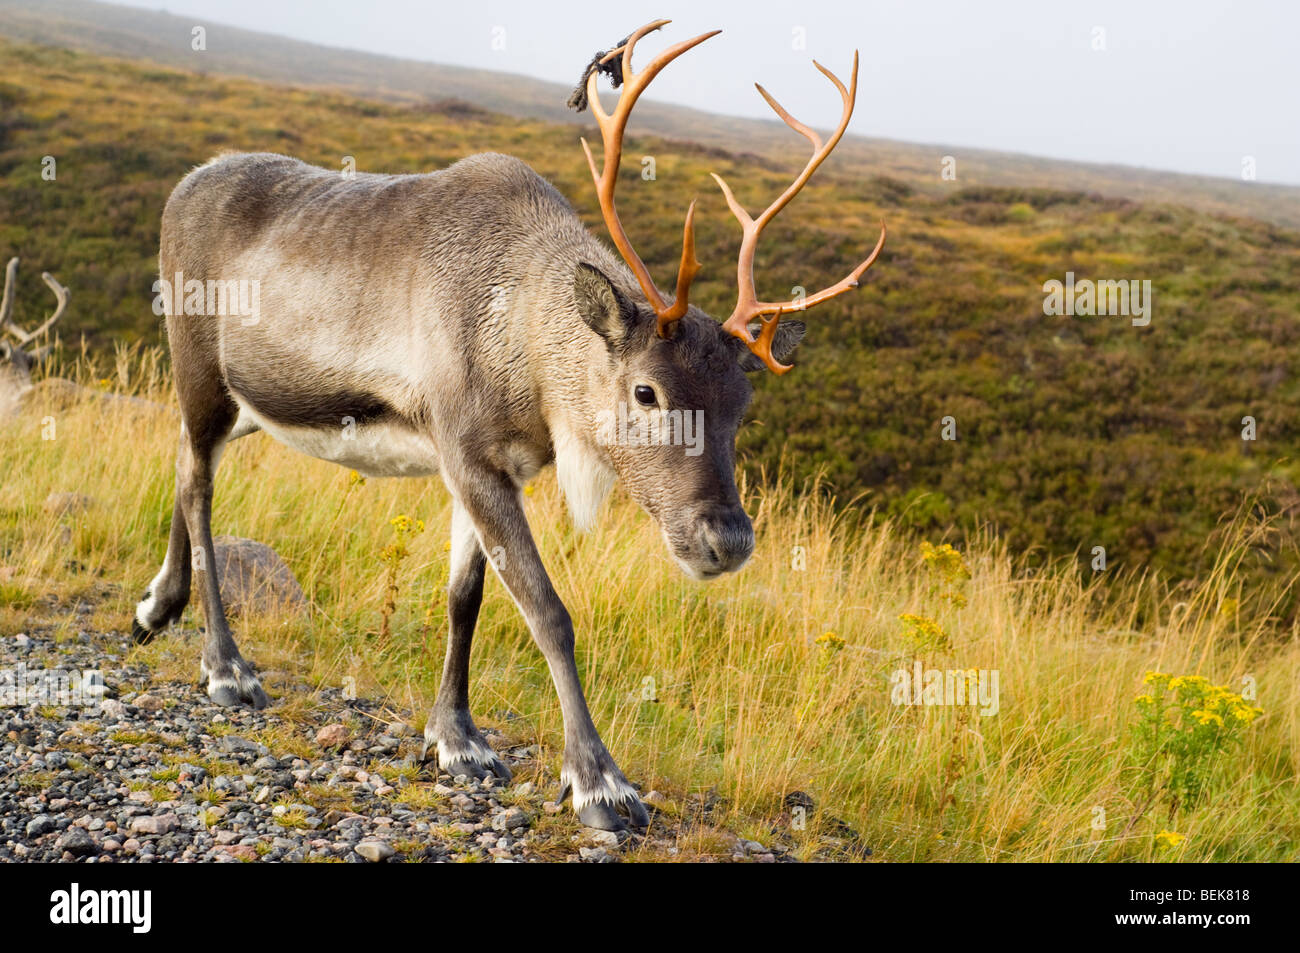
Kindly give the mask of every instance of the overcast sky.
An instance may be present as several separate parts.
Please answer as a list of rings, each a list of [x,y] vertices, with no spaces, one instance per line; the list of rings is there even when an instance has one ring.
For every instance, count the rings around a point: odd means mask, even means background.
[[[1253,157],[1259,181],[1300,183],[1300,0],[986,0],[861,0],[778,2],[767,0],[651,0],[647,5],[566,0],[117,0],[134,5],[331,45],[416,59],[520,73],[571,84],[588,57],[657,15],[675,20],[658,38],[645,40],[645,51],[718,27],[725,32],[663,73],[646,96],[736,115],[770,116],[751,84],[758,79],[797,116],[814,125],[830,125],[838,115],[838,97],[808,61],[814,57],[846,77],[854,47],[861,51],[859,106],[851,129],[864,135],[1241,178],[1244,157]]]

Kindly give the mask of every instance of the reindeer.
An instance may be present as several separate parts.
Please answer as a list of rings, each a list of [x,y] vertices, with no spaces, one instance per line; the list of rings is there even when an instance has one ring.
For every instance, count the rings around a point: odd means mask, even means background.
[[[757,87],[775,112],[813,145],[813,155],[790,187],[757,218],[749,216],[723,180],[714,176],[742,228],[736,309],[721,325],[687,300],[696,270],[692,203],[686,215],[680,270],[671,302],[658,290],[620,223],[614,199],[625,126],[638,96],[667,63],[721,31],[677,43],[636,73],[630,64],[637,41],[669,22],[661,19],[642,27],[588,70],[585,87],[605,145],[602,169],[582,139],[606,224],[622,261],[591,235],[561,193],[520,160],[499,154],[477,154],[431,174],[345,176],[275,154],[220,156],[185,176],[166,203],[161,226],[160,274],[178,281],[259,281],[262,318],[218,320],[180,313],[175,291],[166,321],[182,418],[175,503],[166,558],[136,610],[133,635],[144,641],[180,617],[196,572],[206,621],[199,673],[212,702],[261,708],[268,698],[231,635],[219,593],[210,523],[214,474],[224,445],[256,430],[316,457],[375,476],[440,474],[454,501],[448,594],[450,633],[440,687],[425,730],[425,750],[448,775],[511,776],[473,722],[468,701],[469,658],[488,559],[521,613],[548,664],[562,707],[565,741],[560,792],[587,826],[615,830],[648,824],[646,809],[601,740],[586,704],[574,658],[574,627],[545,570],[522,506],[521,486],[552,462],[576,526],[587,529],[616,478],[657,523],[673,560],[689,575],[704,580],[741,569],[754,548],[754,533],[735,486],[733,441],[752,392],[745,373],[768,368],[781,375],[806,326],[780,318],[801,304],[758,300],[752,262],[761,231],[794,197],[841,139],[854,109],[857,56],[849,89],[820,64],[843,98],[840,124],[825,142]],[[597,420],[621,404],[653,413],[702,408],[704,452],[690,457],[678,446],[601,440]],[[598,102],[597,72],[617,60],[625,87],[612,115]],[[847,278],[802,302],[812,306],[853,288],[884,246],[884,227],[873,252]]]
[[[48,272],[42,273],[42,279],[56,296],[56,310],[33,332],[24,331],[12,318],[19,257],[12,257],[6,267],[3,295],[0,299],[0,329],[17,339],[17,346],[0,338],[0,419],[16,413],[24,394],[32,388],[31,375],[32,369],[42,363],[52,350],[51,344],[32,351],[25,349],[45,334],[65,313],[70,296],[68,289],[63,286]]]

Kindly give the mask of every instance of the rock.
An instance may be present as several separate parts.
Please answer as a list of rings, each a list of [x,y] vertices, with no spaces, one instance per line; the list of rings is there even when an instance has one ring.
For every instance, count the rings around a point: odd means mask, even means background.
[[[55,822],[53,818],[47,815],[39,815],[27,823],[26,830],[27,836],[32,838],[41,836],[55,829]]]
[[[187,763],[183,763],[178,768],[178,782],[196,784],[202,784],[207,776],[207,772],[205,768]]]
[[[130,830],[134,833],[164,835],[176,830],[179,825],[179,817],[173,813],[161,815],[148,815],[132,819]]]
[[[620,840],[618,834],[613,831],[608,831],[591,828],[584,828],[583,835],[586,840],[598,846],[616,848],[619,846]]]
[[[307,601],[298,582],[289,567],[270,546],[250,539],[220,535],[214,539],[215,557],[223,604],[229,614],[287,611],[299,612],[305,609]]]
[[[527,814],[521,809],[517,807],[512,807],[492,817],[491,822],[492,829],[498,831],[516,831],[529,828],[529,820]]]
[[[384,841],[371,840],[359,843],[354,849],[356,853],[371,862],[379,862],[394,856],[396,852],[393,847]]]
[[[80,827],[70,827],[57,839],[56,848],[78,857],[84,856],[98,852],[99,848],[86,830]]]
[[[657,810],[664,810],[669,807],[670,803],[669,799],[663,794],[656,790],[652,790],[641,798],[644,804]]]
[[[219,749],[224,752],[234,754],[246,754],[257,757],[267,754],[269,749],[264,745],[253,742],[236,735],[226,735],[221,738],[218,744]]]
[[[811,813],[815,807],[814,799],[809,795],[800,791],[793,791],[786,795],[783,803],[787,809],[799,808],[803,808],[806,812]]]
[[[589,863],[612,863],[616,861],[616,858],[608,853],[603,847],[582,847],[579,852],[582,860]]]
[[[160,697],[148,694],[142,694],[137,696],[133,703],[138,708],[147,711],[154,712],[161,711],[165,706],[164,700]]]
[[[345,745],[350,737],[350,732],[346,725],[335,723],[321,728],[316,734],[316,744],[323,748],[336,748]]]

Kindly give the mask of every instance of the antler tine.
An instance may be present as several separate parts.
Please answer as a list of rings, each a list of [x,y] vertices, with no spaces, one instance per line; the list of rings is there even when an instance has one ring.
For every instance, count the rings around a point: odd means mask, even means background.
[[[68,289],[62,285],[48,272],[44,272],[41,277],[55,295],[57,304],[55,312],[34,332],[30,335],[29,340],[34,340],[42,335],[60,319],[66,310],[70,296]]]
[[[760,85],[756,84],[757,91],[783,121],[812,144],[813,153],[802,171],[788,188],[756,219],[742,207],[724,180],[716,174],[711,174],[719,186],[730,209],[742,226],[742,239],[737,266],[738,300],[732,315],[723,324],[724,329],[741,340],[775,373],[783,374],[791,368],[776,361],[771,352],[777,326],[783,313],[793,310],[802,310],[830,299],[858,285],[860,277],[875,260],[883,247],[886,231],[883,221],[880,237],[872,253],[843,280],[798,302],[764,302],[757,299],[753,270],[757,241],[766,225],[797,195],[839,142],[846,130],[855,106],[859,59],[855,50],[850,84],[846,87],[828,68],[814,60],[816,68],[830,79],[840,94],[843,104],[841,120],[830,138],[825,141],[812,129],[796,119]],[[763,320],[758,337],[754,339],[749,330],[749,322],[756,317]]]
[[[3,294],[0,298],[0,328],[13,334],[21,339],[23,332],[11,321],[16,273],[19,263],[19,258],[15,256],[10,259],[6,267]]]
[[[686,314],[689,304],[689,288],[700,267],[694,251],[694,200],[690,205],[685,220],[682,255],[673,304],[669,305],[658,290],[641,258],[635,252],[618,216],[614,196],[621,157],[623,135],[632,109],[642,91],[666,65],[685,52],[721,32],[715,30],[678,43],[663,51],[639,72],[633,72],[631,62],[636,43],[648,33],[656,31],[671,21],[657,20],[637,29],[621,47],[609,52],[600,62],[606,62],[621,54],[624,87],[612,115],[604,110],[597,93],[597,71],[593,70],[587,78],[587,97],[601,133],[604,146],[603,167],[598,171],[592,150],[584,137],[581,141],[596,187],[604,219],[616,247],[631,270],[657,317],[657,333],[662,337],[667,336],[669,327]]]
[[[42,278],[56,296],[56,309],[52,315],[33,332],[26,332],[12,320],[12,313],[16,272],[19,264],[19,257],[12,257],[6,266],[4,291],[0,303],[0,327],[15,337],[22,345],[26,345],[37,339],[62,317],[66,309],[70,295],[68,289],[62,285],[48,272],[42,273]]]

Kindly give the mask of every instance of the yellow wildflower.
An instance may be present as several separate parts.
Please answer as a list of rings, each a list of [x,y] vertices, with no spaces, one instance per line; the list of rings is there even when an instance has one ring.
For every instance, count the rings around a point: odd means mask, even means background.
[[[845,640],[840,637],[833,631],[826,631],[819,636],[814,640],[815,644],[831,652],[835,652],[841,650],[846,644]]]
[[[1166,830],[1162,830],[1155,837],[1156,844],[1161,847],[1170,849],[1178,847],[1185,839],[1185,835]]]

